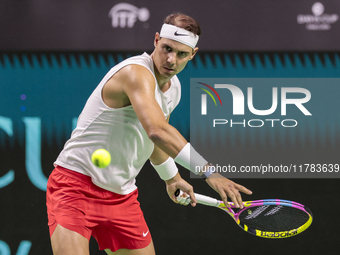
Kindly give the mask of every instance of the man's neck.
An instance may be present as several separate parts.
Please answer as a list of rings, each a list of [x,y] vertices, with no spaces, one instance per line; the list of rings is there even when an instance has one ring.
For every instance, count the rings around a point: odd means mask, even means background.
[[[158,71],[154,65],[154,67],[156,80],[157,80],[158,85],[162,92],[164,92],[169,88],[171,84],[170,80],[171,78],[170,79],[166,79],[159,74]]]

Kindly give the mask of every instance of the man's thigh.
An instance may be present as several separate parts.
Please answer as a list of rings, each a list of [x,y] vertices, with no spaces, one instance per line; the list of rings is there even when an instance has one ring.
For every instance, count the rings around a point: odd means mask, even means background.
[[[51,241],[53,253],[55,255],[75,255],[73,254],[82,255],[89,255],[89,240],[78,233],[65,228],[58,224],[53,233],[51,237]]]
[[[150,243],[147,247],[140,249],[133,249],[135,250],[123,249],[118,250],[115,252],[110,251],[112,250],[106,249],[105,252],[109,255],[155,255],[154,245],[152,239]]]

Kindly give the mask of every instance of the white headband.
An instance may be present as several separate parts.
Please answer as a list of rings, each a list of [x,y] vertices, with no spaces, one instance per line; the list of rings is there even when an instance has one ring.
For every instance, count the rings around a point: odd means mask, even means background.
[[[179,27],[167,24],[163,24],[163,25],[160,32],[160,37],[163,37],[169,39],[174,40],[189,46],[194,49],[195,48],[199,38],[199,36],[191,32]]]

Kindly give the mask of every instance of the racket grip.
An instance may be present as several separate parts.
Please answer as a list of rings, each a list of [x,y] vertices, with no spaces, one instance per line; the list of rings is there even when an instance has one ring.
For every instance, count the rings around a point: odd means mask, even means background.
[[[217,199],[213,198],[203,195],[195,193],[195,197],[198,203],[201,204],[209,206],[213,206],[215,207],[219,205],[220,203]],[[175,193],[176,198],[182,195],[183,195],[183,191],[182,191],[178,189]],[[188,198],[191,201],[190,197],[188,196],[187,200]]]

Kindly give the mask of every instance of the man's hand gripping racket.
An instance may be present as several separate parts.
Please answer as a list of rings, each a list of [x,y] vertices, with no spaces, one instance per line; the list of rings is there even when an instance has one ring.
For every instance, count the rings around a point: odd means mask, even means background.
[[[217,199],[195,193],[195,197],[198,203],[205,205],[219,208],[228,213],[242,229],[248,233],[261,237],[268,238],[285,238],[294,236],[306,230],[312,224],[312,213],[308,208],[301,204],[292,201],[276,199],[268,199],[243,202],[243,206],[239,209],[231,202],[229,202],[227,207],[223,201],[217,200]],[[183,204],[187,204],[191,202],[191,198],[178,189],[175,194],[176,198]]]

